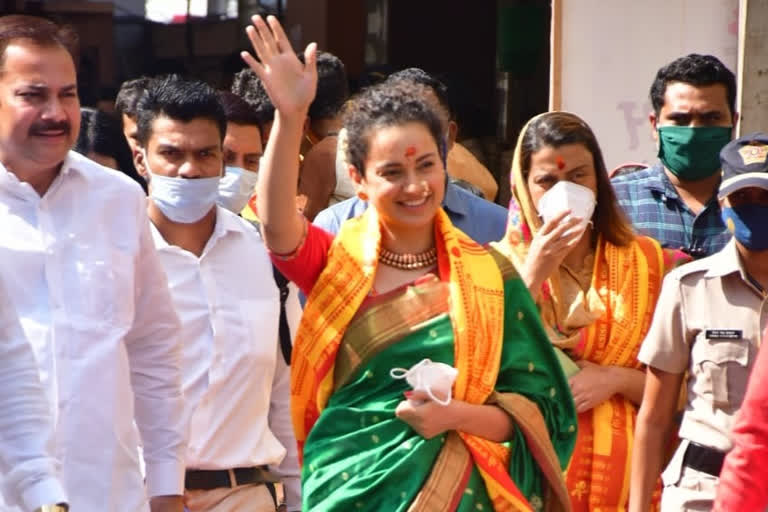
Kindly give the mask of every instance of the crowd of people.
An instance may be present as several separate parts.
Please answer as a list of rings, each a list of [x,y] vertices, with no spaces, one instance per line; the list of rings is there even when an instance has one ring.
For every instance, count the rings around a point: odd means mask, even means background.
[[[609,172],[593,130],[576,113],[546,112],[531,119],[519,133],[510,174],[512,197],[507,209],[492,202],[499,187],[487,169],[458,141],[459,127],[444,83],[419,68],[404,69],[351,96],[342,61],[312,44],[297,55],[277,19],[256,17],[246,31],[254,52],[242,52],[244,65],[227,92],[177,75],[136,78],[121,85],[113,115],[79,106],[75,66],[76,34],[41,17],[0,16],[0,383],[0,499],[0,511],[214,512],[237,511],[595,511],[765,510],[768,505],[768,407],[765,402],[768,354],[759,348],[768,320],[768,135],[757,132],[736,139],[736,77],[714,56],[689,54],[661,67],[652,81],[650,127],[659,150],[654,165]]]

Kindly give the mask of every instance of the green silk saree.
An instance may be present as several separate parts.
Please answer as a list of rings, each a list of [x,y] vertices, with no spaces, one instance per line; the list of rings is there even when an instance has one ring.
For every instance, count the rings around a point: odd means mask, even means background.
[[[310,432],[305,445],[302,477],[303,509],[311,512],[368,510],[377,511],[433,510],[494,511],[483,481],[462,441],[454,431],[428,440],[419,436],[409,425],[395,417],[395,408],[410,388],[405,381],[390,377],[391,368],[409,368],[425,358],[454,366],[454,340],[450,316],[448,286],[432,276],[391,294],[368,301],[359,311],[345,333],[336,358],[333,394]],[[568,497],[561,479],[575,442],[577,421],[568,383],[542,327],[535,304],[513,267],[501,257],[496,258],[504,277],[505,308],[503,349],[495,392],[489,400],[511,414],[517,426],[510,442],[511,452],[508,473],[534,509],[568,509]]]

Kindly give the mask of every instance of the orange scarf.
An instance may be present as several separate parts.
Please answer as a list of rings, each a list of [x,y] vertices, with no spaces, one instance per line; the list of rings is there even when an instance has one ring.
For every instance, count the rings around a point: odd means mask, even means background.
[[[623,247],[616,246],[600,238],[597,243],[589,289],[585,291],[572,279],[562,280],[560,271],[556,272],[543,284],[538,304],[544,326],[553,345],[568,351],[574,359],[590,361],[594,363],[641,369],[636,357],[642,341],[650,325],[665,271],[687,258],[683,254],[663,251],[656,241],[646,237],[638,237],[630,245]],[[637,407],[619,394],[615,396],[591,410],[580,414],[576,446],[566,474],[566,484],[570,493],[574,511],[585,511],[598,508],[605,511],[625,510],[628,503],[631,452]],[[507,232],[500,249],[521,268],[525,262],[531,242],[542,225],[523,176],[521,152],[521,142],[529,124],[521,132],[514,156],[512,170],[512,191]]]
[[[347,327],[373,285],[380,247],[381,235],[378,216],[374,208],[369,208],[363,216],[344,223],[329,252],[327,264],[309,295],[295,343],[291,365],[291,397],[292,419],[301,457],[307,436],[332,394],[335,358]],[[502,349],[504,312],[504,296],[502,276],[492,256],[475,242],[454,227],[441,208],[434,219],[440,279],[449,281],[455,344],[455,364],[459,372],[454,388],[454,398],[475,404],[483,404],[494,389],[499,367]],[[509,450],[500,444],[462,433],[461,437],[471,453],[497,511],[526,511],[532,509],[508,475]]]

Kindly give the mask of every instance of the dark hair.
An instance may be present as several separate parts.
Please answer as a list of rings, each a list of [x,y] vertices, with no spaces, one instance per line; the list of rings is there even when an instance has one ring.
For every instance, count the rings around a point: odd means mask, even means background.
[[[172,75],[164,78],[153,80],[149,88],[140,98],[137,105],[137,139],[142,147],[146,147],[152,131],[152,125],[155,119],[162,116],[184,122],[189,122],[195,119],[207,119],[216,123],[219,129],[222,142],[225,136],[227,123],[223,107],[218,100],[215,90],[204,82],[183,79],[176,75]]]
[[[349,96],[349,86],[344,65],[340,59],[334,55],[327,52],[319,52],[317,58],[318,83],[315,98],[309,108],[308,114],[311,120],[322,119],[331,119],[337,116],[343,105]]]
[[[376,129],[414,122],[422,124],[428,129],[436,144],[444,165],[446,154],[446,142],[443,137],[443,125],[438,114],[428,104],[424,98],[426,88],[417,84],[404,82],[384,83],[368,88],[349,103],[344,113],[344,126],[347,130],[347,161],[354,166],[361,175],[365,175],[364,162],[367,158],[371,133]]]
[[[235,75],[231,88],[231,92],[235,94],[247,102],[251,107],[255,113],[259,121],[259,125],[263,127],[274,120],[275,108],[261,81],[255,73],[249,68],[245,68]]]
[[[690,54],[679,58],[659,69],[650,90],[650,97],[653,109],[657,116],[664,104],[664,97],[667,85],[671,82],[681,82],[696,86],[707,86],[717,84],[725,85],[731,116],[735,113],[737,92],[735,75],[718,59],[711,55]]]
[[[149,77],[141,77],[135,79],[129,80],[122,83],[118,92],[115,102],[115,111],[119,116],[124,114],[133,119],[137,118],[137,104],[140,98],[149,87],[153,79]]]
[[[436,96],[440,104],[446,111],[450,120],[455,120],[455,112],[450,99],[447,86],[441,81],[432,75],[419,68],[412,67],[398,71],[392,74],[387,78],[386,83],[392,83],[398,81],[404,81],[419,84],[428,87]]]
[[[83,106],[81,110],[81,126],[74,150],[86,156],[90,153],[95,153],[114,158],[118,166],[118,170],[125,174],[141,185],[146,193],[147,187],[145,180],[137,172],[134,166],[130,148],[121,130],[120,123],[115,117],[104,112]]]
[[[251,106],[239,96],[229,91],[217,91],[217,97],[223,108],[227,122],[235,123],[245,125],[253,125],[262,128],[258,117]]]
[[[565,112],[550,112],[540,116],[531,122],[523,136],[521,144],[521,163],[523,176],[526,181],[530,172],[531,159],[533,154],[545,147],[557,148],[569,144],[581,144],[592,154],[597,184],[596,204],[593,220],[596,232],[600,234],[608,241],[617,246],[626,246],[634,240],[635,236],[632,227],[619,206],[607,172],[602,153],[594,134],[590,127],[578,116]]]
[[[5,53],[8,46],[17,41],[27,41],[41,47],[60,47],[66,50],[75,62],[77,61],[78,37],[75,31],[70,26],[61,26],[49,20],[39,17],[24,15],[9,15],[0,17],[0,70],[4,64]]]

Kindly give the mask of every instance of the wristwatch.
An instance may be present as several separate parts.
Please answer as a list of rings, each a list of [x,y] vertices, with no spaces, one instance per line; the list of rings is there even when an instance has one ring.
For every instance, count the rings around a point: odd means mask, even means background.
[[[59,503],[52,505],[43,505],[35,510],[35,512],[69,512],[69,507],[67,503]]]

